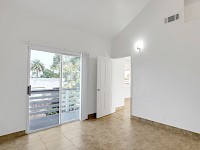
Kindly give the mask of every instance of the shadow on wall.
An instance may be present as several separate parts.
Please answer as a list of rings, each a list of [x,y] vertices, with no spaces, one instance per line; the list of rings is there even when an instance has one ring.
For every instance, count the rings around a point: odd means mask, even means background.
[[[96,102],[97,96],[96,92],[97,86],[97,59],[95,58],[90,58],[89,61],[89,78],[88,82],[89,86],[88,94],[89,92],[88,97],[89,95],[88,100],[88,114],[92,114],[96,113]],[[94,82],[91,82],[92,81]]]

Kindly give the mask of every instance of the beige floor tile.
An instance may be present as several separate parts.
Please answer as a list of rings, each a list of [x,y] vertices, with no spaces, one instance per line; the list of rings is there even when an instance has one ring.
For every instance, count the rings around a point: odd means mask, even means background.
[[[81,148],[90,147],[94,145],[96,145],[94,146],[98,145],[98,142],[93,136],[89,135],[82,135],[84,136],[77,137],[71,140],[70,140],[76,147]]]
[[[38,134],[36,133],[32,133],[34,134],[25,135],[27,136],[20,137],[16,139],[15,140],[15,144],[18,145],[31,145],[32,143],[32,145],[36,143],[41,143],[42,141],[42,140]]]
[[[17,145],[15,144],[15,140],[10,140],[12,141],[8,141],[4,143],[0,144],[0,150],[14,149],[16,149]]]
[[[50,142],[45,143],[45,147],[46,146],[48,150],[60,150],[74,145],[66,138],[62,138],[62,139],[55,140]]]
[[[44,144],[42,143],[34,143],[36,144],[26,145],[21,145],[17,146],[17,149],[20,150],[47,150]]]
[[[84,131],[80,129],[75,129],[77,130],[72,130],[64,133],[64,136],[68,138],[68,139],[72,139],[80,136],[85,134],[85,132]]]
[[[73,146],[66,147],[60,150],[79,150],[76,146],[72,145]]]
[[[39,135],[44,135],[52,133],[61,133],[61,128],[59,127],[56,127],[52,128],[41,131],[38,132]]]
[[[50,133],[48,134],[42,135],[40,136],[43,142],[45,143],[49,143],[53,141],[58,140],[66,139],[66,138],[63,133]]]

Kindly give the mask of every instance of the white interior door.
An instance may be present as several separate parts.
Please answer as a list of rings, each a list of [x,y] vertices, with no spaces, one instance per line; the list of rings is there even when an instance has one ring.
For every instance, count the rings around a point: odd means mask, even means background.
[[[101,57],[98,57],[97,66],[97,118],[99,118],[108,115],[112,113],[112,60],[111,58],[103,57],[99,56]]]

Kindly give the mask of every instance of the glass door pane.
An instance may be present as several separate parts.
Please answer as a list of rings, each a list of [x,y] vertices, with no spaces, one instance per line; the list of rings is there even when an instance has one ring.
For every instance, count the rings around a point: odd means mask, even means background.
[[[61,112],[61,123],[77,120],[81,119],[80,118],[80,56],[63,55],[62,58],[62,89]]]
[[[57,54],[53,53],[39,51],[35,50],[31,50],[31,55],[30,76],[31,94],[29,98],[29,131],[34,131],[54,126],[59,124],[59,111],[60,79],[60,60],[61,56]]]

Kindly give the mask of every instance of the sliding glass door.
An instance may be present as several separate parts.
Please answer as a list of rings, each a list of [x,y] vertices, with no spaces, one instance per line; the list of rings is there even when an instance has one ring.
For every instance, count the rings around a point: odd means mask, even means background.
[[[80,110],[80,56],[76,56],[57,54],[55,53],[45,52],[38,50],[31,50],[31,55],[30,62],[31,60],[30,69],[30,86],[28,87],[29,101],[29,132],[31,132],[59,125],[59,124],[71,121],[80,120],[80,114],[79,116]]]
[[[80,75],[80,56],[76,56],[64,55],[62,57],[62,94],[61,113],[61,123],[67,122],[69,121],[78,120],[80,117]]]

